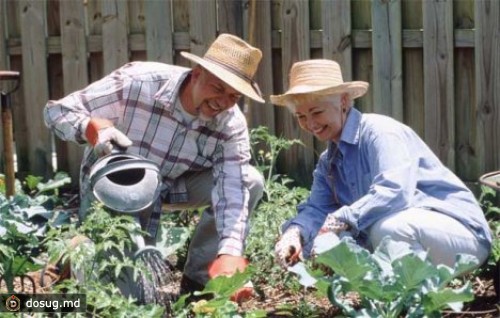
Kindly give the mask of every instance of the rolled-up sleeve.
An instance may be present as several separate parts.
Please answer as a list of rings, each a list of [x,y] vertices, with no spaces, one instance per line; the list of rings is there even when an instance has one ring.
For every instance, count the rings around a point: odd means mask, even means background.
[[[212,193],[212,197],[217,229],[220,237],[218,254],[228,254],[238,256],[243,255],[244,243],[248,230],[248,222],[249,212],[248,208],[249,196],[249,190],[248,186],[249,178],[249,173],[250,151],[248,131],[244,122],[240,122],[240,125],[230,125],[227,130],[232,130],[228,133],[229,139],[220,143],[217,147],[213,168],[214,174],[215,186]]]

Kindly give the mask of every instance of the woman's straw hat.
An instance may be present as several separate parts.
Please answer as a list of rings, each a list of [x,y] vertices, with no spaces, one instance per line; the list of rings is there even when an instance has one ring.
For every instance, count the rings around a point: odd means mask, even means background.
[[[324,95],[335,95],[344,93],[348,93],[352,100],[365,94],[369,86],[367,82],[360,81],[344,82],[339,64],[335,61],[322,59],[313,59],[294,63],[290,72],[290,81],[289,88],[283,95],[270,95],[271,103],[278,105],[285,106],[290,103],[290,97],[294,95],[303,95],[307,94]]]
[[[262,56],[262,54],[260,50],[250,45],[241,39],[233,35],[227,34],[220,34],[212,44],[202,58],[193,54],[186,52],[181,52],[182,56],[200,65],[236,90],[249,97],[261,103],[265,102],[258,86],[253,80],[255,74]]]

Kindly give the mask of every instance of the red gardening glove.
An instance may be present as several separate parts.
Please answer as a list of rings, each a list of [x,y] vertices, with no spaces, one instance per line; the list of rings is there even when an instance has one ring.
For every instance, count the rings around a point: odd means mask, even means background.
[[[132,141],[124,134],[122,132],[115,128],[112,122],[106,119],[98,118],[92,118],[88,124],[85,132],[85,136],[88,142],[93,146],[95,151],[98,156],[102,156],[111,153],[114,145],[117,145],[121,147],[126,148],[132,145]]]
[[[210,263],[208,270],[208,274],[211,279],[220,276],[231,276],[238,271],[243,272],[248,265],[249,261],[243,257],[239,256],[234,256],[225,254],[219,256],[216,260]],[[239,303],[252,297],[254,292],[253,287],[250,282],[234,293],[231,297],[231,300]]]

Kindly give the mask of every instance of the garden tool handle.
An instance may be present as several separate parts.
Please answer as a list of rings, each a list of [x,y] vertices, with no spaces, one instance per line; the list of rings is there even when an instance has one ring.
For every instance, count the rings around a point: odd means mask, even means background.
[[[6,71],[2,70],[0,73],[0,81],[16,81],[14,88],[6,91],[1,88],[0,100],[2,123],[3,146],[5,170],[5,174],[6,196],[9,197],[14,195],[15,191],[15,171],[14,166],[13,127],[12,112],[9,94],[16,90],[18,88],[19,84],[20,73],[16,71]]]

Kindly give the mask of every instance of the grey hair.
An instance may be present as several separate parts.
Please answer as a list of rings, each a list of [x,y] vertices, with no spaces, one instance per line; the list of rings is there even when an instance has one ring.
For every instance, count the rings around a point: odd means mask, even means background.
[[[339,104],[342,94],[328,95],[306,94],[298,94],[296,95],[291,95],[286,106],[291,113],[295,113],[298,106],[302,104],[311,102],[324,103],[330,103],[336,106]],[[350,105],[352,104],[352,100],[348,94],[349,104]]]

